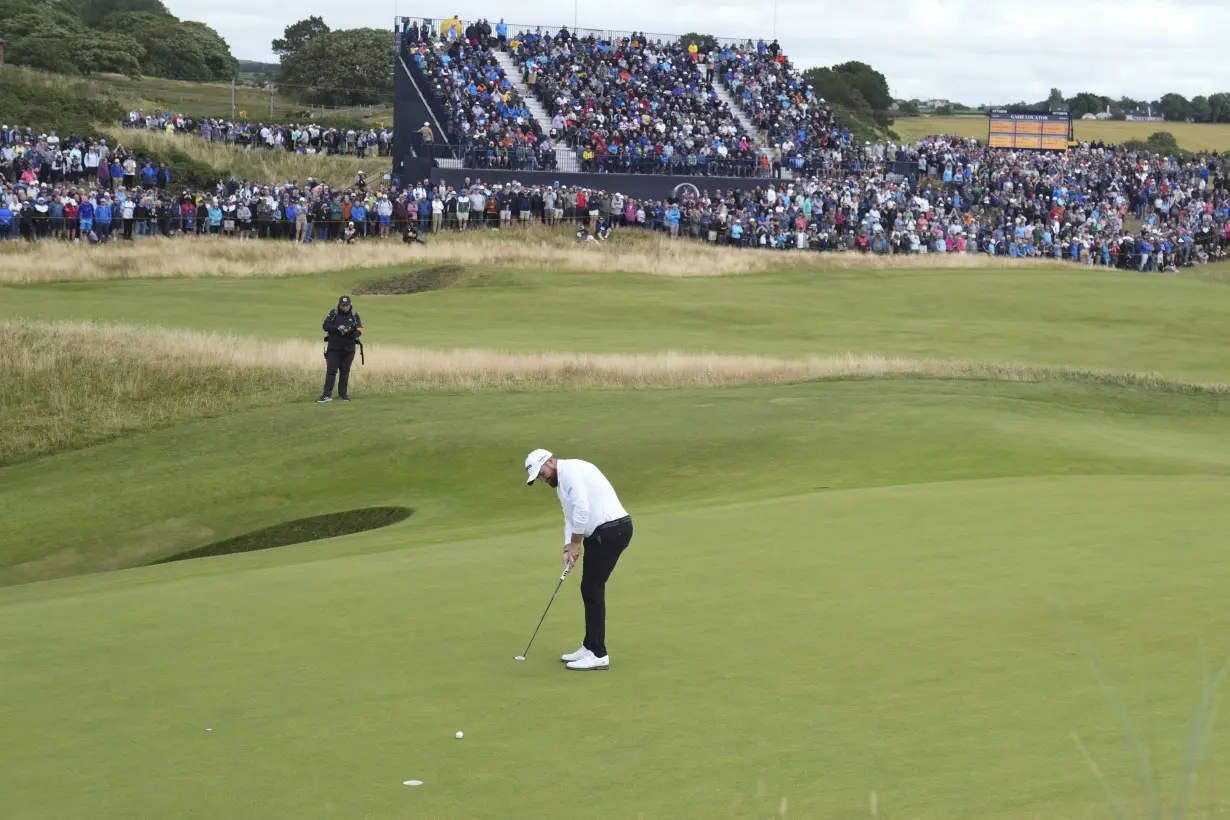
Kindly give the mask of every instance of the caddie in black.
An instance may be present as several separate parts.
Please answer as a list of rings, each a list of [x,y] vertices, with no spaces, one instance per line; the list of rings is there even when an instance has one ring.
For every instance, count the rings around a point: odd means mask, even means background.
[[[337,382],[339,398],[344,401],[349,401],[348,388],[349,375],[359,338],[364,330],[358,313],[353,308],[350,297],[343,295],[339,300],[337,307],[329,312],[322,325],[322,329],[327,333],[325,340],[327,344],[325,355],[327,369],[323,393],[316,401],[322,403],[331,401],[335,378]]]

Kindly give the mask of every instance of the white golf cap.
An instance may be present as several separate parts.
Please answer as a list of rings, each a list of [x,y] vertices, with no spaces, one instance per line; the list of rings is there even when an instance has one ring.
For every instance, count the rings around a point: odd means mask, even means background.
[[[538,476],[542,466],[546,461],[552,457],[552,453],[544,449],[536,449],[527,456],[525,463],[525,467],[527,471],[527,486],[532,485]]]

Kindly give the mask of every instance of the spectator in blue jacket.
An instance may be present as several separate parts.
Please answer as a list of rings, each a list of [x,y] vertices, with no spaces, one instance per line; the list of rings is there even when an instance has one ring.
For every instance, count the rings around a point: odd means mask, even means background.
[[[83,238],[88,238],[90,233],[94,230],[94,220],[95,210],[93,202],[91,198],[85,197],[79,207],[78,212],[78,218],[80,234]]]
[[[95,206],[94,211],[95,229],[97,234],[101,240],[105,241],[110,237],[112,221],[112,205],[110,200],[105,194]]]

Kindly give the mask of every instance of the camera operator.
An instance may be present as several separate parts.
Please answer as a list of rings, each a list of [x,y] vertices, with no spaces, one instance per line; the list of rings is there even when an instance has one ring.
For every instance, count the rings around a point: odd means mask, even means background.
[[[338,379],[338,392],[340,400],[349,401],[348,384],[350,368],[355,355],[356,343],[363,331],[360,318],[357,312],[353,310],[350,297],[343,295],[339,300],[337,308],[329,312],[322,325],[322,329],[327,333],[325,340],[327,344],[325,355],[327,370],[323,393],[316,401],[320,403],[331,401],[335,375]]]
[[[411,223],[406,228],[403,238],[404,244],[427,244],[423,238],[422,235],[415,224]]]

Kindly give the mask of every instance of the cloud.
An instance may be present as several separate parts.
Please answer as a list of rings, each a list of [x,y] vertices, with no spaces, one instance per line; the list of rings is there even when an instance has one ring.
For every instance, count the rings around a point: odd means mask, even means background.
[[[1155,100],[1171,90],[1189,96],[1230,90],[1230,63],[1211,52],[1210,32],[1230,31],[1230,4],[1221,0],[883,0],[874,3],[819,3],[809,0],[746,0],[739,2],[684,0],[670,4],[611,4],[594,0],[501,0],[452,0],[433,9],[435,15],[459,14],[463,20],[485,17],[494,23],[501,15],[511,24],[571,27],[575,14],[582,28],[676,34],[698,31],[728,38],[778,39],[796,67],[804,68],[860,59],[884,73],[895,96],[905,98],[945,98],[970,104],[1044,99],[1055,86],[1069,96],[1082,91]],[[316,14],[334,28],[371,27],[392,29],[396,5],[339,5],[323,0],[303,0],[293,6],[244,0],[217,0],[205,5],[169,0],[168,7],[181,18],[202,20],[217,29],[240,59],[275,61],[269,45],[289,23]],[[407,3],[396,10],[401,14],[424,9]]]

